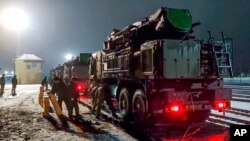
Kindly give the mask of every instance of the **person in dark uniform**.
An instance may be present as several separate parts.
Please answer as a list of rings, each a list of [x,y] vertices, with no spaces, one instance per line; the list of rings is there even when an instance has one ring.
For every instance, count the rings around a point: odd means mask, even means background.
[[[11,92],[13,96],[16,95],[16,87],[18,83],[16,76],[15,74],[14,76],[11,80],[12,84],[12,87]]]
[[[42,81],[41,83],[42,87],[43,85],[47,91],[48,89],[48,81],[46,76],[45,76]]]
[[[99,118],[102,106],[102,104],[103,104],[105,100],[106,102],[110,108],[111,111],[114,118],[118,118],[115,112],[115,109],[112,102],[112,94],[110,89],[108,85],[106,84],[105,84],[98,86],[98,88],[94,91],[92,91],[96,93],[94,94],[96,102],[93,103],[92,113],[94,113],[96,110],[96,118]]]
[[[59,78],[54,74],[50,79],[49,83],[51,87],[52,85],[53,87],[54,80],[56,77]]]
[[[69,89],[68,96],[69,94],[69,118],[72,120],[78,119],[80,117],[79,112],[79,108],[78,101],[79,95],[77,89],[77,83],[75,82],[76,80],[76,78],[72,78],[71,82],[70,82],[68,87]],[[73,112],[75,109],[75,116],[73,116]]]
[[[67,97],[68,90],[67,85],[62,81],[64,80],[62,80],[57,77],[55,77],[53,81],[53,83],[51,91],[50,90],[49,94],[52,93],[52,94],[57,93],[58,99],[58,103],[62,111],[62,102],[64,102],[68,110],[68,115],[69,113],[69,104],[68,95]]]
[[[59,82],[59,92],[57,93],[58,97],[58,103],[61,109],[62,109],[62,102],[64,102],[67,108],[69,104],[68,100],[69,102],[68,97],[68,90],[67,86],[60,77]]]
[[[2,74],[1,78],[0,79],[1,88],[1,92],[0,93],[3,94],[4,93],[5,81],[5,74]]]
[[[56,77],[54,78],[53,79],[52,88],[50,92],[49,91],[49,95],[51,93],[58,93],[59,91],[59,79],[60,78]]]
[[[92,104],[93,106],[91,110],[92,114],[94,114],[95,110],[96,106],[97,108],[98,96],[97,97],[96,92],[98,88],[99,84],[98,86],[97,84],[94,80],[93,83],[92,81],[88,90],[89,93],[90,91],[92,102]]]

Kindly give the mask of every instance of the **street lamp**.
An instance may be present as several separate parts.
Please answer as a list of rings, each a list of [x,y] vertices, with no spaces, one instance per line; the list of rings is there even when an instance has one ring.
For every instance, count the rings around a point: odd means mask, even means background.
[[[67,61],[71,60],[73,56],[71,55],[73,54],[68,53],[70,54],[66,54],[65,57],[65,58]]]
[[[17,32],[18,43],[16,55],[17,56],[19,55],[20,43],[20,36],[21,30],[22,30],[29,26],[30,22],[28,14],[23,10],[19,8],[15,7],[11,7],[4,9],[1,14],[1,17],[0,17],[2,25],[7,28],[11,30],[13,30]]]
[[[30,20],[29,22],[29,17],[27,13],[21,9],[16,7],[10,7],[12,8],[7,8],[2,11],[1,17],[1,21],[3,25],[9,29],[16,31],[18,31],[18,32],[25,28],[29,26]]]

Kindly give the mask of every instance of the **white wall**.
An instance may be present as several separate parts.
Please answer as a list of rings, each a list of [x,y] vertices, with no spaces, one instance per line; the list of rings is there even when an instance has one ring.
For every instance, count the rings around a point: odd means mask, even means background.
[[[40,84],[42,79],[42,62],[34,61],[30,61],[16,60],[15,63],[15,73],[17,76],[18,83],[23,84]]]

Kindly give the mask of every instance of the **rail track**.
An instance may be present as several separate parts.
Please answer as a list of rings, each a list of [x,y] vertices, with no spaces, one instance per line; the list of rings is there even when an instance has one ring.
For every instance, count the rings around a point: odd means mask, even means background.
[[[234,85],[226,85],[223,87],[232,89],[232,100],[237,101],[246,102],[250,102],[250,86]]]
[[[250,124],[250,119],[249,121],[250,117],[250,112],[246,113],[244,113],[234,110],[227,110],[226,109],[225,114],[220,114],[217,112],[213,110],[212,111],[212,112],[209,117],[208,121],[224,126],[229,127],[231,125],[238,124],[242,125],[246,125]]]
[[[228,109],[223,112],[219,112],[215,110],[211,110],[211,113],[208,120],[202,124],[195,124],[188,126],[172,126],[160,125],[152,127],[142,127],[135,125],[131,123],[125,125],[120,121],[113,118],[112,115],[107,112],[102,112],[105,121],[111,122],[117,126],[122,128],[128,133],[134,137],[139,140],[148,140],[152,141],[165,140],[173,139],[176,140],[180,140],[188,138],[192,138],[195,136],[202,136],[202,139],[214,135],[214,134],[223,136],[228,134],[228,127],[233,124],[244,125],[250,124],[250,111],[243,107],[247,104],[250,105],[250,90],[250,86],[240,86],[226,85],[225,88],[231,88],[233,93],[232,108]],[[91,104],[84,102],[79,102],[81,103],[91,109]],[[236,106],[235,103],[237,104],[240,103],[240,106]]]
[[[212,110],[210,115],[208,121],[209,122],[223,126],[228,127],[231,125],[235,124],[248,125],[250,124],[250,110],[247,110],[247,107],[250,106],[250,86],[234,85],[225,85],[225,88],[229,88],[232,89],[232,94],[231,109],[228,109],[224,111],[224,113],[219,112],[215,110]]]

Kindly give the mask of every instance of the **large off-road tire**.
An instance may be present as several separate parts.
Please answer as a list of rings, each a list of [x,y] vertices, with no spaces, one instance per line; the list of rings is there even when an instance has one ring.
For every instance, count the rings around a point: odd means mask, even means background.
[[[145,120],[146,109],[145,98],[144,93],[141,89],[137,89],[134,94],[132,102],[132,111],[135,123],[139,124],[143,124]]]
[[[122,88],[120,92],[119,99],[119,109],[121,117],[124,120],[128,120],[129,117],[131,113],[131,102],[130,97],[129,99],[130,94],[127,88]]]

